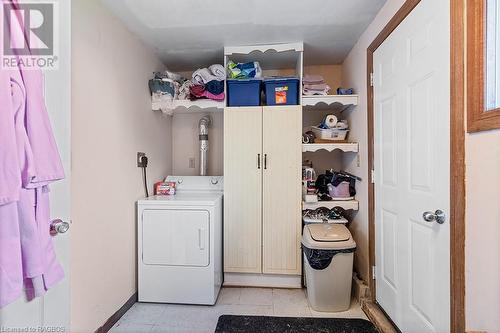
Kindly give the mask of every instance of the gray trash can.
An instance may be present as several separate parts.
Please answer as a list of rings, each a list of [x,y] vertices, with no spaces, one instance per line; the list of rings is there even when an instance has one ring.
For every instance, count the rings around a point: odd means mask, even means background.
[[[346,226],[341,224],[312,224],[304,226],[302,244],[306,279],[307,295],[311,306],[315,311],[334,312],[349,310],[350,305],[354,250],[356,249],[356,244]]]

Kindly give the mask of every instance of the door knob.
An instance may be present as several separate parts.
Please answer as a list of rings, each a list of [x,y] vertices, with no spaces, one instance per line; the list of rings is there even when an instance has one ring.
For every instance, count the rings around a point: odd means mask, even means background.
[[[54,219],[56,220],[52,220],[50,226],[50,232],[51,236],[55,236],[58,234],[66,233],[68,230],[70,226],[68,222],[65,222],[60,219]]]
[[[444,223],[446,219],[446,215],[443,211],[438,209],[434,213],[428,211],[423,213],[423,219],[428,222],[437,222],[438,224],[442,224]]]

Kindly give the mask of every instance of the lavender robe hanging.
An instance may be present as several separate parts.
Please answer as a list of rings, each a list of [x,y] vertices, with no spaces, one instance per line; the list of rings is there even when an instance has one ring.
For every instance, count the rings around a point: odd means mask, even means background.
[[[49,189],[48,185],[52,182],[64,178],[64,173],[46,109],[43,93],[43,76],[39,70],[27,70],[21,68],[12,70],[0,69],[0,308],[14,301],[23,295],[24,290],[29,300],[41,295],[64,277],[62,268],[57,261],[50,234]]]

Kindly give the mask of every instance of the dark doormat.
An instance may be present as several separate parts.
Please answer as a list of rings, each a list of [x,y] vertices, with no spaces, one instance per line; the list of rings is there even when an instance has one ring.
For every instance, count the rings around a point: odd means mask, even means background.
[[[322,318],[300,318],[286,317],[254,316],[223,315],[219,317],[215,333],[286,333],[306,332],[323,333],[379,333],[371,322],[361,319]]]

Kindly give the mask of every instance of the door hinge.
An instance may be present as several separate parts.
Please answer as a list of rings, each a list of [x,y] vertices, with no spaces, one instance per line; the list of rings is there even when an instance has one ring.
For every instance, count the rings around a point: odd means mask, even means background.
[[[370,73],[370,86],[373,87],[374,85],[374,73]]]
[[[372,279],[375,280],[376,280],[376,266],[372,266]]]
[[[375,171],[373,170],[371,170],[371,183],[374,184],[375,184]]]

